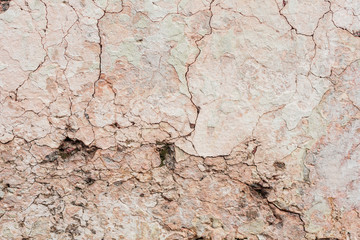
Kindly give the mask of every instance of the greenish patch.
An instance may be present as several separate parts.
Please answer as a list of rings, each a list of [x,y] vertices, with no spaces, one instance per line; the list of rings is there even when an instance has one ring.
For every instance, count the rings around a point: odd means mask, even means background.
[[[155,144],[160,145],[162,146],[158,148],[157,148],[161,162],[159,166],[160,167],[166,166],[170,169],[174,169],[175,167],[175,156],[174,145],[169,143],[160,143],[158,142]]]
[[[134,142],[133,140],[127,139],[126,139],[125,143],[128,145]]]
[[[170,153],[170,149],[169,144],[165,144],[162,148],[159,149],[159,154],[161,161],[160,167],[165,166],[166,163],[165,163],[167,155],[171,154]]]
[[[130,39],[127,41],[125,41],[118,45],[114,45],[108,44],[105,47],[105,52],[107,52],[110,56],[113,63],[115,63],[118,59],[122,57],[126,57],[129,63],[130,63],[137,67],[140,67],[141,58],[141,54],[139,48],[135,39]]]
[[[213,43],[215,43],[212,47],[212,49],[211,49],[214,54],[214,56],[217,60],[218,59],[226,53],[234,53],[234,52],[236,48],[236,41],[237,37],[234,32],[232,28],[231,30],[230,30],[224,34],[214,34],[213,39]]]
[[[144,29],[149,28],[149,26],[151,23],[148,19],[143,16],[134,24],[134,28],[137,29]]]
[[[186,84],[185,75],[187,70],[187,66],[186,65],[191,55],[195,56],[198,50],[196,47],[191,46],[190,41],[189,43],[183,34],[181,38],[177,39],[178,41],[175,47],[171,49],[171,55],[168,61],[175,69],[181,82]]]
[[[322,137],[321,136],[325,135],[327,130],[326,127],[327,127],[327,123],[326,119],[323,118],[320,112],[322,107],[320,102],[319,106],[314,109],[308,119],[308,125],[307,129],[305,129],[308,134],[312,137],[313,141],[309,141],[304,147],[311,148],[312,144]]]
[[[177,21],[173,21],[173,18],[169,17],[167,18],[166,18],[161,22],[160,29],[161,35],[166,36],[164,37],[169,38],[172,40],[179,40],[176,38],[181,38],[184,34],[185,23]]]
[[[160,29],[161,33],[168,42],[173,41],[177,43],[171,48],[170,55],[169,59],[167,61],[174,67],[176,71],[180,81],[184,84],[184,88],[180,90],[184,94],[188,94],[186,86],[186,81],[185,76],[187,69],[187,64],[190,56],[195,56],[199,50],[189,42],[187,37],[185,35],[185,23],[176,21],[169,17],[165,19],[163,23],[161,24]]]
[[[61,158],[65,160],[66,159],[70,157],[72,155],[70,153],[62,152],[60,152],[59,155]]]

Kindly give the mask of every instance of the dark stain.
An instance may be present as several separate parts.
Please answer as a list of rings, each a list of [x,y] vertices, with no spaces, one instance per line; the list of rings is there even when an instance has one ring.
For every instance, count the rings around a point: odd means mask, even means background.
[[[82,153],[91,157],[93,157],[93,156],[98,148],[94,147],[90,147],[85,145],[82,141],[75,139],[75,140],[68,138],[66,138],[60,146],[59,149],[60,153],[62,153],[64,157],[63,158],[63,159],[73,155],[78,152],[81,151]]]
[[[122,181],[117,181],[113,183],[115,186],[119,186],[124,182]]]
[[[65,126],[66,131],[72,132],[76,132],[77,131],[68,124]]]
[[[62,143],[57,150],[46,156],[44,160],[41,162],[42,164],[54,162],[58,163],[60,159],[65,160],[69,158],[77,153],[80,153],[87,158],[92,158],[97,150],[98,150],[98,148],[93,146],[91,147],[87,146],[81,141],[76,139],[74,140],[67,137]]]
[[[254,183],[254,184],[249,185],[250,191],[253,193],[257,196],[263,198],[267,198],[267,196],[268,196],[271,189],[270,187],[265,187],[258,183]]]
[[[157,148],[158,153],[159,151],[159,155],[161,162],[162,163],[158,166],[160,167],[165,166],[171,170],[175,169],[175,165],[176,161],[175,156],[175,148],[173,143],[158,143],[156,144],[161,146]]]
[[[324,237],[326,238],[316,238],[316,240],[339,240],[341,239],[329,237]]]
[[[238,203],[238,207],[240,208],[244,208],[248,206],[248,204],[245,198],[240,198]]]
[[[90,177],[89,177],[85,179],[86,184],[91,185],[95,182],[95,179],[94,179]]]
[[[0,14],[7,11],[9,9],[10,5],[10,0],[0,0]]]
[[[246,216],[249,221],[250,219],[250,221],[255,219],[259,217],[259,215],[258,211],[251,209],[247,211],[246,212]]]
[[[58,234],[62,233],[62,231],[58,229],[54,226],[51,226],[50,228],[50,232],[52,232]]]
[[[273,165],[276,169],[280,170],[284,170],[285,168],[285,163],[277,161],[276,162],[275,161]]]
[[[79,235],[78,226],[75,224],[70,224],[66,227],[65,232],[66,232],[73,238],[75,237],[73,236]]]
[[[252,150],[252,153],[254,156],[257,151],[258,146],[254,146],[256,147]]]
[[[356,31],[354,31],[353,34],[353,36],[358,37],[360,37],[360,30]]]
[[[82,203],[77,203],[74,201],[72,201],[71,204],[75,206],[79,206],[85,208],[86,206]]]
[[[116,122],[110,125],[114,127],[117,128],[121,128],[121,126]]]

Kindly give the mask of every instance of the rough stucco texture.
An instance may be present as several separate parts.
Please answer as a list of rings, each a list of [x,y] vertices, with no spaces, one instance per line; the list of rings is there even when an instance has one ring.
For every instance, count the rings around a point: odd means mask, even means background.
[[[360,240],[360,2],[354,0],[90,0],[0,0],[0,240],[84,239],[169,240],[182,239],[241,240],[301,239],[316,240]]]

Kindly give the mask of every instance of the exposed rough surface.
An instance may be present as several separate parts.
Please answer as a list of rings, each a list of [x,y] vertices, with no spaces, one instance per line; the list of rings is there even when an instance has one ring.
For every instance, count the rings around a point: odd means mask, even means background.
[[[342,0],[192,0],[1,0],[0,8],[0,239],[144,239],[210,239],[214,240],[323,239],[360,240],[360,1]]]

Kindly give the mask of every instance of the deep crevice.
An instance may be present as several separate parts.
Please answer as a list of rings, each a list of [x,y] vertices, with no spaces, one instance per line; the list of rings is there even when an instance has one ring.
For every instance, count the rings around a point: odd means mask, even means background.
[[[7,11],[8,10],[10,6],[10,1],[12,0],[0,0],[0,14]]]
[[[73,139],[66,137],[63,141],[57,150],[46,156],[44,160],[40,163],[58,162],[60,160],[66,160],[72,156],[79,152],[84,156],[87,158],[92,158],[97,150],[98,150],[98,148],[94,146],[90,147],[86,145],[81,141],[77,139]]]
[[[250,189],[250,191],[254,193],[259,197],[263,198],[267,198],[268,195],[272,188],[271,187],[267,187],[263,186],[262,185],[258,183],[253,183],[255,184],[248,185]]]
[[[199,237],[195,236],[195,237],[191,239],[193,240],[207,240],[207,239],[203,237]]]
[[[353,34],[353,36],[358,37],[360,37],[360,30],[356,31],[354,31]]]
[[[175,158],[175,148],[173,143],[163,143],[159,142],[156,144],[160,146],[157,149],[161,162],[159,166],[160,167],[165,166],[171,170],[174,170],[175,168],[176,159]]]
[[[340,240],[338,238],[326,237],[324,238],[316,238],[316,240]]]

